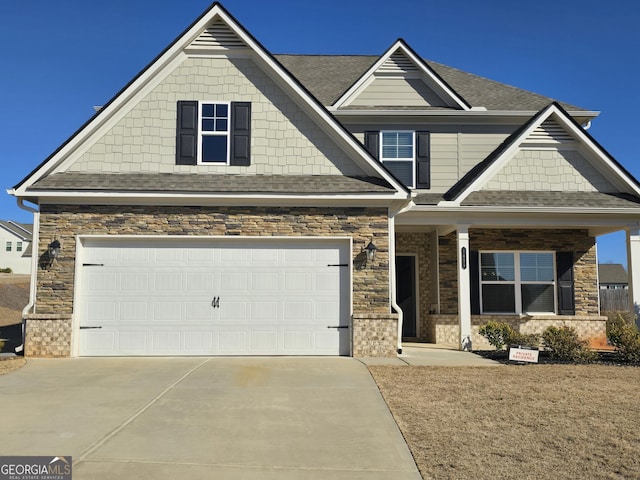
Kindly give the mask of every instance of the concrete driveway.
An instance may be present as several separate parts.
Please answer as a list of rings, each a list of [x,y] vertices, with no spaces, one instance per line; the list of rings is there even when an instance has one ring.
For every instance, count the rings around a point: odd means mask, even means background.
[[[3,438],[0,455],[22,455],[73,456],[73,479],[151,478],[228,479],[421,479],[412,457],[374,382],[363,364],[352,358],[219,358],[118,358],[30,359],[25,367],[0,378],[0,405]]]

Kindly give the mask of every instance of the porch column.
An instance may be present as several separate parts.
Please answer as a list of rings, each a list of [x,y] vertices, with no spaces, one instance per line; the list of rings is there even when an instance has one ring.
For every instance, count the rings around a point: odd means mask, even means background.
[[[629,306],[630,310],[636,317],[636,323],[638,323],[637,315],[638,311],[636,305],[640,304],[640,229],[629,229],[626,231],[627,249],[628,280]]]
[[[458,287],[458,309],[460,332],[460,348],[463,350],[472,350],[471,330],[471,303],[470,294],[471,290],[470,283],[469,254],[469,225],[462,225],[457,227],[457,243]]]

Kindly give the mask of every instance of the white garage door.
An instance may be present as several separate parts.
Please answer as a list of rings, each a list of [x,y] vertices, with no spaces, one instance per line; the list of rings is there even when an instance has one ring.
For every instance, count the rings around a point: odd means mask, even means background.
[[[159,240],[161,239],[83,239],[78,259],[81,264],[76,314],[79,331],[78,353],[85,356],[180,355],[346,355],[350,354],[349,315],[349,242],[344,240],[200,239]]]

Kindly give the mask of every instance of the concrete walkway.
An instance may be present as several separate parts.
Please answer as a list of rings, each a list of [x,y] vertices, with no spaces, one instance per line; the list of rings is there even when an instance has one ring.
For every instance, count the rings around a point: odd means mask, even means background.
[[[363,363],[351,358],[82,358],[51,360],[30,359],[25,367],[0,378],[0,410],[2,417],[2,455],[34,455],[73,456],[73,479],[153,478],[226,479],[420,479],[415,463],[372,378]]]
[[[488,367],[503,366],[499,363],[482,357],[471,352],[461,351],[454,346],[450,345],[442,345],[418,343],[403,343],[403,353],[397,357],[387,358],[358,358],[367,365],[428,366],[473,367]]]

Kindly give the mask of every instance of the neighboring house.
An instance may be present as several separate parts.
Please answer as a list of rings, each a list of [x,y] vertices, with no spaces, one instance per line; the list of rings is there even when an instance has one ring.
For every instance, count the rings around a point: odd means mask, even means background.
[[[623,265],[619,264],[598,264],[598,272],[599,286],[601,290],[618,290],[622,289],[624,290],[628,289],[628,278],[627,273]]]
[[[380,56],[272,55],[219,4],[214,4],[76,133],[8,193],[39,205],[34,217],[39,266],[32,310],[25,323],[27,356],[112,355],[396,355],[404,340],[457,344],[465,349],[483,343],[477,328],[491,319],[507,321],[522,332],[540,332],[549,325],[571,325],[591,341],[604,341],[605,323],[598,306],[596,235],[627,230],[630,269],[640,275],[640,186],[635,179],[591,137],[584,127],[599,114],[425,60],[400,39]]]
[[[0,269],[10,268],[12,273],[21,274],[31,274],[31,246],[33,225],[20,223],[9,220],[0,220]]]

